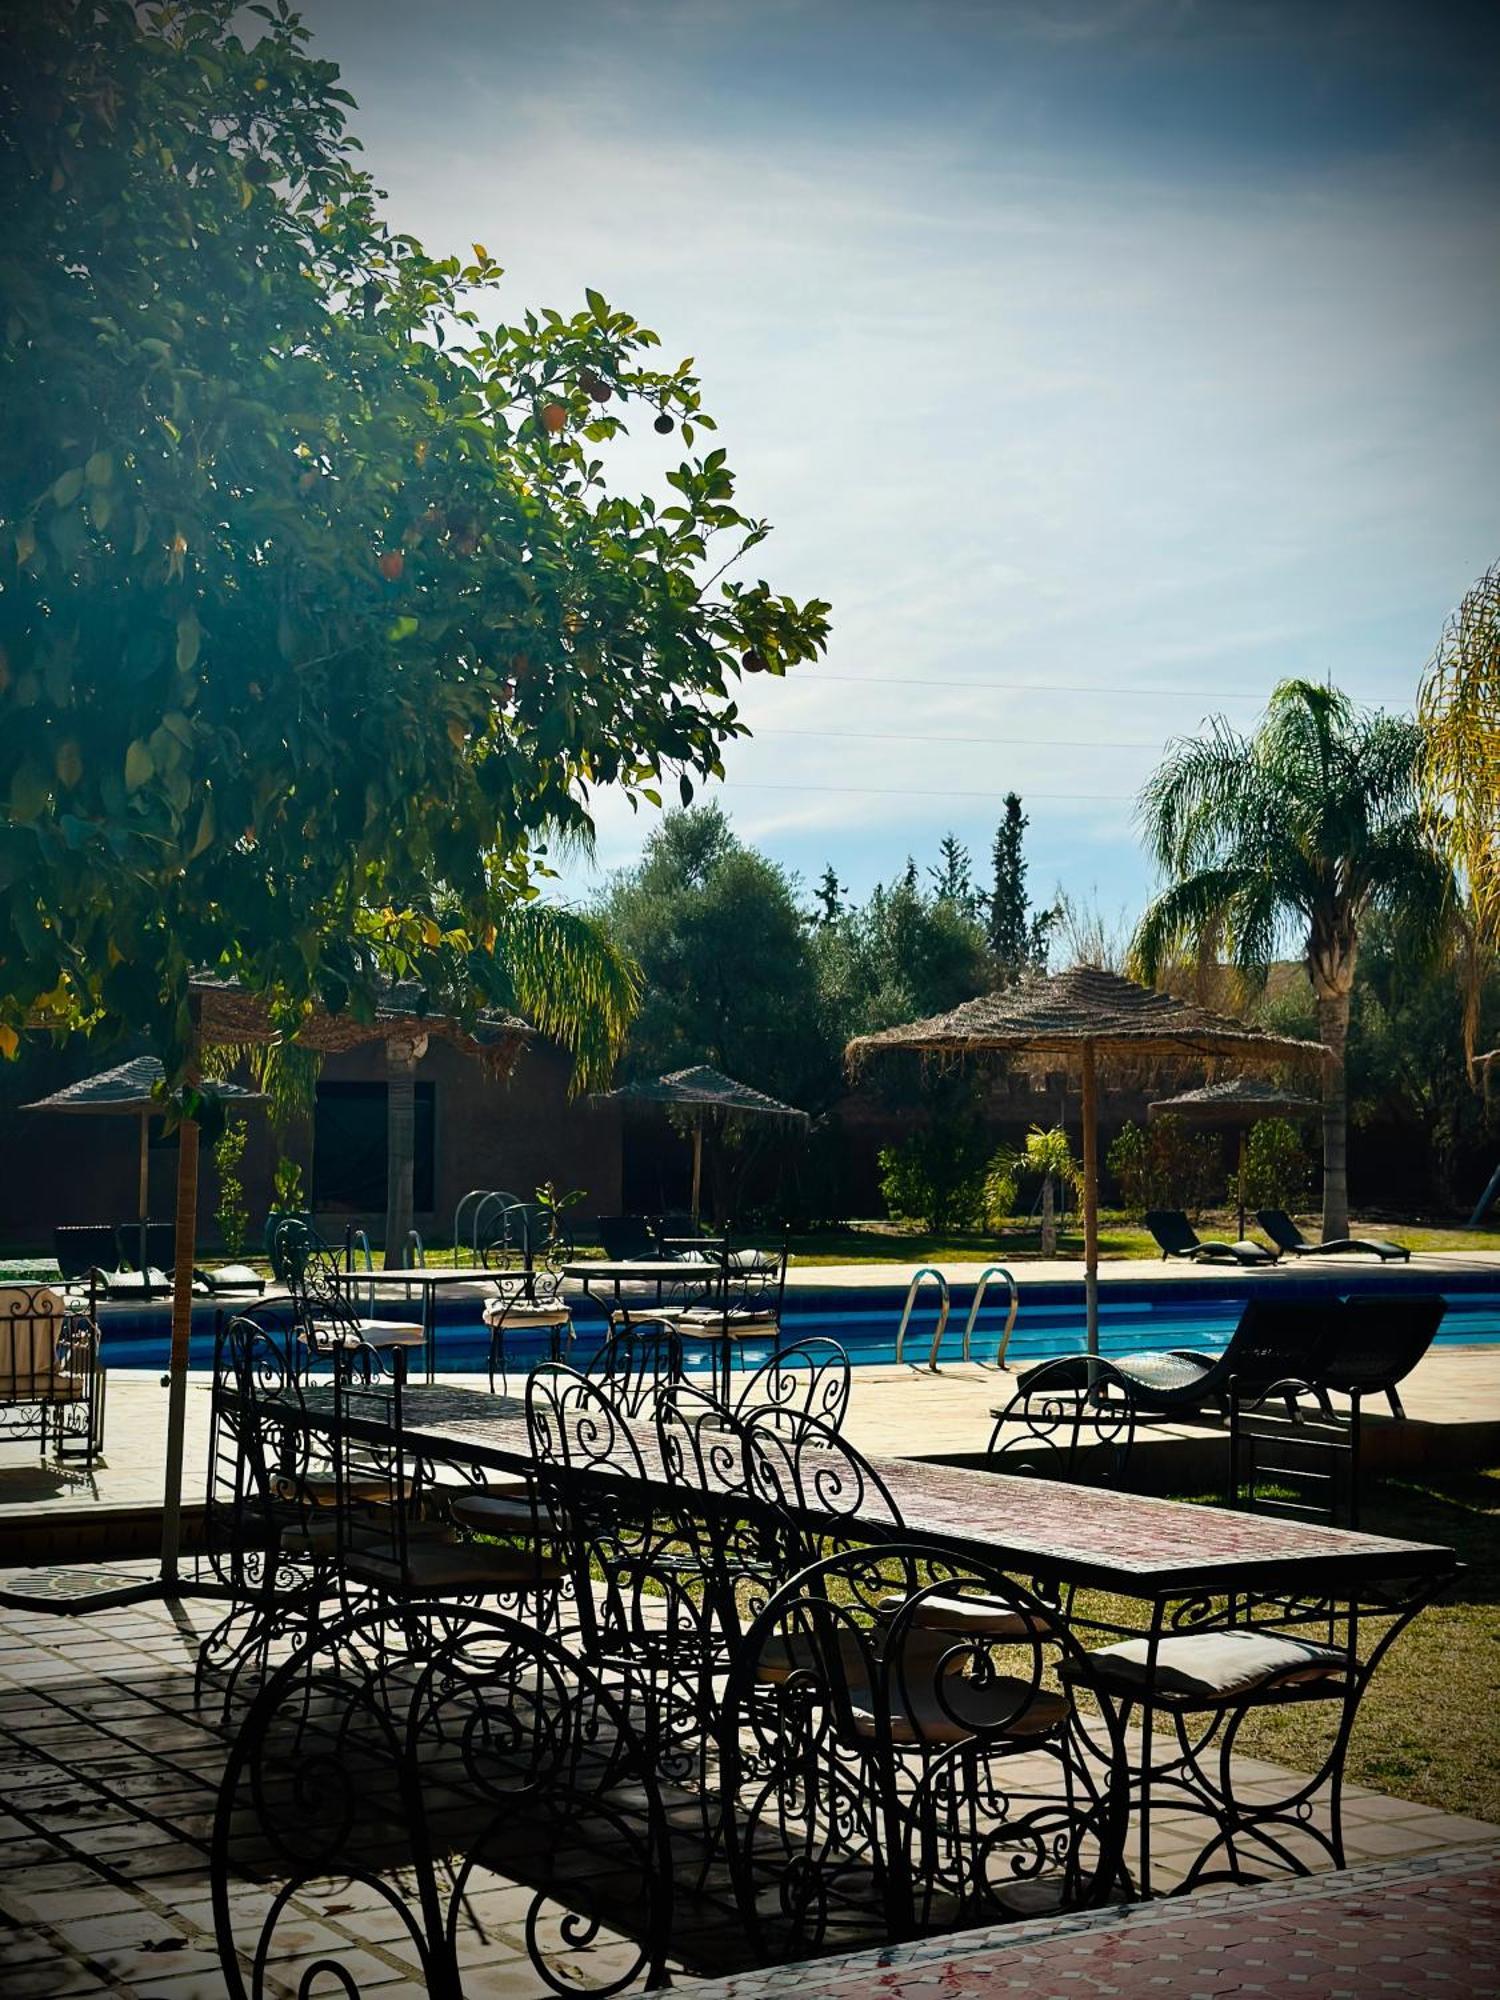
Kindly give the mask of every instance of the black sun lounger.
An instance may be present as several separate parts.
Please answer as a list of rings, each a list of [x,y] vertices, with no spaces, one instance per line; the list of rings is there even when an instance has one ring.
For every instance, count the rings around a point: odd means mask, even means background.
[[[1323,1365],[1343,1310],[1341,1303],[1288,1299],[1253,1299],[1248,1303],[1227,1346],[1217,1353],[1183,1349],[1142,1352],[1098,1358],[1092,1363],[1096,1384],[1121,1396],[1134,1410],[1190,1416],[1211,1403],[1227,1409],[1231,1382],[1243,1396],[1252,1397],[1286,1381],[1318,1386],[1323,1380]],[[1078,1383],[1088,1380],[1090,1364],[1088,1356],[1067,1357]],[[1063,1370],[1066,1363],[1055,1360],[1040,1365],[1052,1370]],[[1033,1371],[1018,1380],[1023,1389]]]
[[[1362,1397],[1383,1392],[1396,1419],[1406,1417],[1395,1385],[1409,1375],[1430,1347],[1446,1311],[1446,1301],[1439,1295],[1357,1294],[1345,1300],[1320,1366],[1319,1385],[1337,1392]]]
[[[1367,1238],[1340,1238],[1311,1243],[1302,1233],[1289,1214],[1279,1209],[1257,1210],[1257,1220],[1280,1252],[1292,1256],[1362,1254],[1372,1255],[1383,1261],[1410,1261],[1410,1250],[1381,1239]]]
[[[1183,1211],[1152,1210],[1146,1213],[1145,1222],[1165,1257],[1183,1256],[1198,1262],[1225,1262],[1244,1266],[1273,1264],[1276,1260],[1276,1253],[1249,1240],[1241,1240],[1233,1243],[1199,1239]]]

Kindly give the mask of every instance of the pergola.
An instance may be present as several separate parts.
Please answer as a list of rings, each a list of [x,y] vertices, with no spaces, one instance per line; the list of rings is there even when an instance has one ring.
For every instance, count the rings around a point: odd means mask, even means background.
[[[1081,1082],[1086,1315],[1089,1354],[1098,1352],[1098,1082],[1100,1061],[1117,1060],[1156,1067],[1173,1062],[1209,1063],[1224,1057],[1268,1067],[1319,1064],[1329,1055],[1324,1045],[1271,1033],[1096,967],[1078,965],[1058,974],[1027,976],[1009,989],[981,996],[945,1014],[860,1037],[848,1043],[847,1058],[855,1065],[887,1051],[906,1050],[962,1058],[983,1054],[1048,1058],[1060,1066],[1077,1067]]]

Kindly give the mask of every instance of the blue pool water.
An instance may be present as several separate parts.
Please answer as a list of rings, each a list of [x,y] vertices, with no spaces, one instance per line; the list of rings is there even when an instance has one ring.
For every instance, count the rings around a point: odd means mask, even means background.
[[[1227,1341],[1244,1307],[1246,1293],[1228,1279],[1113,1282],[1101,1287],[1100,1344],[1103,1354],[1170,1348],[1217,1349]],[[1338,1272],[1276,1276],[1273,1296],[1333,1297],[1359,1291],[1444,1293],[1448,1308],[1437,1340],[1444,1345],[1500,1344],[1500,1291],[1444,1273]],[[782,1320],[782,1343],[820,1333],[838,1340],[855,1364],[892,1364],[905,1289],[885,1286],[871,1290],[789,1289]],[[1082,1349],[1085,1341],[1082,1284],[1027,1284],[1022,1277],[1020,1306],[1007,1357],[1011,1364]],[[108,1310],[104,1320],[104,1357],[110,1366],[162,1369],[168,1357],[167,1308]],[[487,1366],[488,1342],[474,1302],[440,1295],[436,1358],[442,1371],[481,1371]],[[1003,1289],[988,1292],[972,1338],[974,1359],[993,1360],[1009,1307]],[[913,1311],[903,1348],[906,1361],[926,1365],[936,1322],[935,1304]],[[959,1360],[973,1289],[956,1285],[939,1360]],[[191,1366],[211,1367],[216,1309],[202,1306],[194,1314]],[[513,1333],[507,1342],[509,1367],[518,1374],[546,1352],[545,1337]],[[576,1308],[576,1359],[590,1355],[605,1332],[602,1316]],[[689,1368],[707,1367],[708,1349],[687,1344],[684,1357]],[[744,1358],[751,1367],[771,1353],[770,1343],[746,1343]],[[394,1304],[376,1308],[392,1317],[411,1317],[411,1307]]]

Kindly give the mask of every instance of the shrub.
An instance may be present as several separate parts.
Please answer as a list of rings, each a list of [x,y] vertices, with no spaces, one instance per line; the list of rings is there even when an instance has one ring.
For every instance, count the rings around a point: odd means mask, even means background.
[[[215,1216],[224,1250],[232,1259],[242,1255],[248,1238],[250,1219],[241,1172],[248,1132],[244,1119],[229,1118],[213,1147],[213,1160],[218,1180],[218,1199]]]
[[[1127,1123],[1110,1147],[1106,1159],[1107,1168],[1117,1183],[1126,1209],[1140,1214],[1152,1208],[1181,1208],[1195,1215],[1223,1196],[1225,1183],[1220,1146],[1214,1134],[1195,1134],[1180,1117],[1168,1115],[1144,1129],[1132,1122]]]
[[[1257,1121],[1248,1134],[1245,1159],[1245,1204],[1248,1209],[1277,1208],[1294,1211],[1304,1207],[1311,1197],[1314,1165],[1295,1126],[1287,1119],[1274,1118]]]
[[[913,1133],[897,1147],[882,1148],[878,1156],[881,1193],[893,1218],[919,1220],[930,1234],[972,1223],[981,1203],[985,1171],[983,1139],[976,1121],[944,1117]]]

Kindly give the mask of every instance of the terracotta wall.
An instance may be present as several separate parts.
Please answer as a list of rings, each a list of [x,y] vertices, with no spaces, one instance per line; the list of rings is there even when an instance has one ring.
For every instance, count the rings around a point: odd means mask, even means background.
[[[539,1041],[523,1051],[508,1081],[492,1081],[474,1061],[435,1037],[416,1074],[435,1085],[435,1207],[415,1220],[424,1235],[448,1236],[457,1200],[471,1187],[503,1187],[527,1197],[543,1179],[586,1190],[585,1213],[615,1213],[620,1207],[620,1130],[617,1110],[568,1095],[570,1064],[560,1050]],[[22,1112],[18,1106],[139,1051],[127,1047],[102,1054],[81,1043],[67,1050],[33,1049],[15,1064],[0,1064],[0,1250],[48,1250],[53,1224],[129,1220],[136,1212],[138,1129],[134,1118]],[[249,1107],[244,1176],[255,1235],[269,1207],[276,1152],[261,1109]],[[383,1049],[379,1044],[327,1060],[323,1073],[331,1080],[378,1081],[384,1078]],[[174,1191],[176,1149],[169,1144],[152,1148],[151,1201],[153,1218],[170,1218]],[[205,1165],[201,1241],[213,1241],[216,1188],[212,1165]],[[329,1233],[342,1233],[347,1216],[328,1216]],[[378,1233],[383,1215],[359,1217]]]

